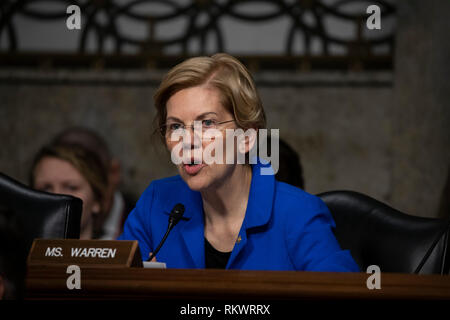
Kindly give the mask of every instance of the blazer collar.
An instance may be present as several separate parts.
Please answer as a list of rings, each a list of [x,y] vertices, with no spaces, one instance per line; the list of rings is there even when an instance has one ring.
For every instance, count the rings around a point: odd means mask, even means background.
[[[270,164],[261,159],[256,159],[258,160],[256,164],[252,165],[252,178],[248,202],[247,205],[246,213],[243,224],[246,229],[262,226],[268,223],[271,216],[273,205],[275,190],[275,179]],[[266,174],[271,173],[273,174]]]
[[[232,268],[233,264],[239,259],[239,256],[246,245],[247,241],[247,232],[252,228],[261,227],[265,225],[270,221],[273,205],[275,189],[275,180],[272,169],[269,164],[260,162],[258,158],[257,163],[252,166],[252,179],[245,217],[236,242],[226,267],[227,269]],[[263,175],[271,171],[273,173],[269,175]]]

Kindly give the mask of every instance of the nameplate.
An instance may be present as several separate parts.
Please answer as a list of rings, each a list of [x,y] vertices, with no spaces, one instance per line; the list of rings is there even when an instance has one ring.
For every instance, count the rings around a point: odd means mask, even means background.
[[[46,239],[36,239],[33,243],[28,258],[28,266],[34,266],[57,265],[73,265],[96,267],[142,267],[142,261],[139,248],[137,241],[102,240]]]

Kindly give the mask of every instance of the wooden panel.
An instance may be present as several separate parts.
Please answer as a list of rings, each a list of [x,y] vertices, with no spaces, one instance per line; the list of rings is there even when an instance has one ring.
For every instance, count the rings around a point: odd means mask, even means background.
[[[252,299],[275,300],[308,299],[450,299],[450,277],[435,275],[381,274],[381,290],[369,290],[365,284],[370,274],[360,273],[333,273],[277,271],[262,271],[170,269],[163,270],[134,268],[81,268],[81,290],[68,290],[66,286],[67,275],[65,267],[32,267],[28,269],[27,288],[27,299],[140,299],[207,299],[211,300],[230,299]]]

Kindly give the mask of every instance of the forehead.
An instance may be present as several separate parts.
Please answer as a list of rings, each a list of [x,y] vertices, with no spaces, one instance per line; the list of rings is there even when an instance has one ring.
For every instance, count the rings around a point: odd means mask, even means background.
[[[54,182],[65,181],[84,180],[84,179],[80,172],[72,165],[67,161],[54,157],[45,157],[40,160],[35,169],[34,174],[36,182],[43,181],[49,181]]]
[[[203,114],[209,112],[215,113],[219,116],[223,116],[229,114],[229,113],[222,104],[220,92],[216,89],[204,86],[198,86],[184,89],[179,91],[170,97],[166,105],[167,117],[173,117],[182,120],[189,120],[194,119]]]

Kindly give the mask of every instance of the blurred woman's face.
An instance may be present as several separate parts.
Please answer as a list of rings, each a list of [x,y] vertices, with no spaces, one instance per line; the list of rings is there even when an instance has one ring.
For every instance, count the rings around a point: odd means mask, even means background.
[[[37,164],[34,171],[34,188],[41,191],[45,191],[50,193],[70,195],[79,198],[83,201],[83,208],[81,220],[81,227],[80,238],[89,239],[92,235],[90,230],[93,226],[93,215],[99,213],[100,209],[100,205],[96,198],[92,188],[89,183],[76,168],[66,161],[55,157],[43,157]]]
[[[219,123],[225,121],[233,120],[235,118],[221,105],[219,92],[215,89],[199,86],[181,90],[171,96],[166,105],[167,116],[166,121],[166,125],[182,125],[191,126],[194,122],[207,124],[213,122]],[[179,148],[183,162],[177,165],[180,175],[192,190],[199,191],[207,190],[208,188],[220,185],[231,174],[236,164],[214,163],[207,164],[203,158],[199,164],[193,164],[199,161],[198,156],[194,150],[200,149],[205,150],[208,145],[215,142],[218,139],[222,139],[222,146],[225,146],[226,133],[225,129],[236,128],[235,122],[229,122],[220,126],[218,130],[222,133],[221,137],[206,140],[198,137],[190,127],[185,130],[190,131],[190,139],[183,143],[183,148]],[[173,141],[166,136],[166,143],[170,153],[180,141]],[[186,152],[190,149],[190,153]]]

